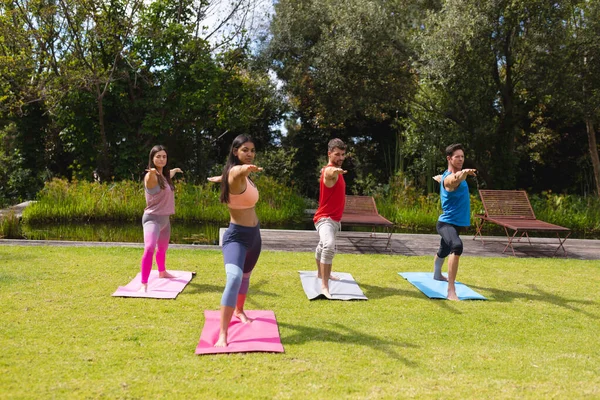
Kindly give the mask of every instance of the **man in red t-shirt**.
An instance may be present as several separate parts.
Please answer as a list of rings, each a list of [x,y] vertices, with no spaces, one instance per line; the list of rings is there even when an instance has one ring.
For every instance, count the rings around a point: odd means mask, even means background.
[[[320,179],[320,187],[319,206],[313,219],[316,229],[319,234],[320,240],[317,246],[315,256],[318,269],[318,275],[322,280],[322,292],[328,299],[332,299],[329,289],[329,279],[338,279],[331,275],[332,263],[336,248],[336,237],[341,228],[341,220],[345,205],[345,191],[346,187],[343,175],[347,172],[341,168],[345,158],[346,146],[342,140],[335,138],[328,143],[328,165],[322,168]]]

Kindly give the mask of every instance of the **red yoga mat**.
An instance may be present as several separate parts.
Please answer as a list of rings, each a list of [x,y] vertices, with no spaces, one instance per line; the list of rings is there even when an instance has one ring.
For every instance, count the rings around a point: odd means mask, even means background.
[[[205,310],[205,322],[195,354],[209,354],[226,353],[249,352],[284,352],[279,333],[277,322],[273,311],[267,310],[249,310],[245,311],[246,315],[253,321],[245,324],[234,316],[230,323],[228,331],[228,343],[227,347],[213,347],[218,339],[220,328],[220,311]]]
[[[137,292],[141,285],[141,273],[138,273],[134,279],[125,286],[121,286],[111,295],[117,297],[137,297],[146,298],[169,299],[175,299],[178,295],[192,279],[194,272],[170,270],[168,272],[176,278],[159,278],[159,271],[153,270],[150,274],[148,282],[148,287],[146,292]]]

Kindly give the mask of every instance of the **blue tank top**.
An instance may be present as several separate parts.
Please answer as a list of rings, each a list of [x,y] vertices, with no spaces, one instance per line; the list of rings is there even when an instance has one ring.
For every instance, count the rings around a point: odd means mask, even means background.
[[[463,227],[470,226],[470,197],[467,181],[462,181],[454,191],[448,192],[445,188],[443,182],[446,177],[452,173],[447,170],[443,173],[441,182],[440,193],[441,203],[443,211],[438,220],[447,223]]]

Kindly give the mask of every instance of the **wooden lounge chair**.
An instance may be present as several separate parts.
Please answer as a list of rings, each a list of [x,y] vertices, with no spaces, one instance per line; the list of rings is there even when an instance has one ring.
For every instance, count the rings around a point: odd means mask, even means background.
[[[536,219],[534,212],[532,208],[526,192],[517,190],[480,190],[479,193],[484,208],[485,214],[478,214],[474,217],[479,218],[476,228],[477,229],[473,240],[480,236],[483,244],[483,237],[481,233],[483,227],[486,222],[492,223],[503,227],[507,236],[508,242],[503,252],[504,252],[510,247],[515,256],[515,252],[513,246],[514,239],[519,235],[517,242],[524,236],[526,236],[531,246],[531,241],[527,232],[552,232],[556,233],[559,243],[553,255],[554,256],[561,247],[565,255],[567,254],[564,243],[572,231],[568,228],[552,224]],[[515,232],[510,235],[509,230]]]
[[[346,197],[345,209],[341,221],[342,225],[357,226],[367,226],[374,227],[370,236],[375,237],[375,227],[383,227],[387,236],[386,250],[389,248],[394,224],[382,216],[378,213],[375,201],[372,196],[354,196],[350,195]]]

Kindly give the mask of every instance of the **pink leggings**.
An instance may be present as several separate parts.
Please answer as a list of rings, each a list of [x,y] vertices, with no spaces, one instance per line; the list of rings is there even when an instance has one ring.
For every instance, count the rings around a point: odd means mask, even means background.
[[[144,214],[142,221],[144,236],[144,252],[141,261],[141,284],[147,284],[150,273],[152,269],[152,262],[155,248],[157,248],[156,255],[156,263],[159,272],[165,271],[165,266],[166,252],[168,248],[170,236],[170,223],[168,215],[160,215]]]

